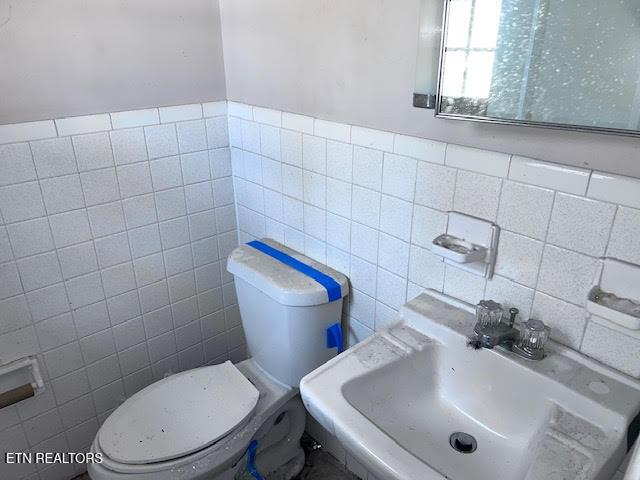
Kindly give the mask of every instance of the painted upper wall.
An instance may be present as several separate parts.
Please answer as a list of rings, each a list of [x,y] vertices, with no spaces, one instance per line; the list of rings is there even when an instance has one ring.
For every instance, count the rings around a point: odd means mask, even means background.
[[[47,0],[0,0],[0,124],[149,107],[226,99],[219,9],[217,0],[67,0],[63,2]]]
[[[434,118],[433,112],[412,108],[419,23],[419,0],[318,0],[314,1],[286,0],[220,0],[228,99],[333,120],[464,145],[523,155],[550,161],[640,177],[640,139],[636,138],[523,127],[493,125]]]

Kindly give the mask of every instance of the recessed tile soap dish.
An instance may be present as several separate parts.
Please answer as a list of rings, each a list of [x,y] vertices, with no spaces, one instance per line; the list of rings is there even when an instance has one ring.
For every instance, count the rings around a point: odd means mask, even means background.
[[[448,234],[442,234],[433,240],[432,251],[446,258],[449,258],[459,263],[468,263],[485,260],[487,248],[479,245],[474,244]]]
[[[459,268],[487,278],[492,278],[495,262],[495,255],[499,234],[499,227],[491,222],[456,212],[448,212],[445,232],[432,240],[431,249],[433,253],[442,257],[446,263],[457,266]]]
[[[640,266],[630,264],[613,259],[606,258],[601,261],[594,282],[594,286],[589,292],[586,306],[588,311],[595,316],[629,330],[640,330]]]

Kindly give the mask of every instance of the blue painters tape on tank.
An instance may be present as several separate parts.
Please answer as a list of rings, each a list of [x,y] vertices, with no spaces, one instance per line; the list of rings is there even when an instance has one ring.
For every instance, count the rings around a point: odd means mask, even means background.
[[[342,353],[344,348],[343,343],[343,336],[340,322],[332,325],[327,328],[327,348],[337,348],[337,352],[338,354]]]
[[[254,439],[250,444],[248,448],[248,452],[247,469],[252,476],[253,476],[255,480],[263,480],[263,478],[258,471],[255,465],[255,460],[256,452],[258,445],[258,441]]]
[[[316,269],[271,246],[257,240],[246,243],[250,246],[276,259],[313,279],[324,287],[327,292],[329,302],[341,299],[342,297],[340,284],[331,277]]]

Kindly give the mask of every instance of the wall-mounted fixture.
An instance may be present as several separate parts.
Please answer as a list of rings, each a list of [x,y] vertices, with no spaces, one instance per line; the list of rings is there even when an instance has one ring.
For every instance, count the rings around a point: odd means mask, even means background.
[[[34,396],[44,389],[44,383],[36,357],[28,357],[0,366],[0,409]]]
[[[455,212],[449,212],[445,232],[432,240],[431,250],[434,254],[443,257],[444,261],[466,271],[488,278],[492,277],[495,265],[496,252],[499,238],[499,227],[492,222]]]
[[[415,90],[413,96],[413,107],[435,109],[442,33],[444,1],[440,0],[420,0],[420,21],[417,57]]]
[[[640,330],[640,266],[630,264],[609,258],[602,259],[594,281],[594,285],[589,293],[586,307],[589,312],[594,315],[623,328],[636,331]]]

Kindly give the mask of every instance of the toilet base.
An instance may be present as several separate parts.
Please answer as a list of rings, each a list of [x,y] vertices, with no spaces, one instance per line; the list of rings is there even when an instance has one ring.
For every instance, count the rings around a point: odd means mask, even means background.
[[[169,461],[146,465],[124,465],[107,458],[103,464],[89,464],[88,473],[92,480],[233,480],[236,473],[246,467],[246,450],[251,440],[258,440],[255,465],[263,477],[269,476],[269,480],[289,480],[299,473],[304,466],[304,453],[300,445],[300,439],[304,431],[306,420],[306,413],[297,389],[286,388],[270,379],[251,358],[237,365],[238,369],[253,383],[260,392],[260,398],[253,416],[248,423],[211,446],[187,456]],[[101,452],[97,439],[90,449],[94,452]]]

